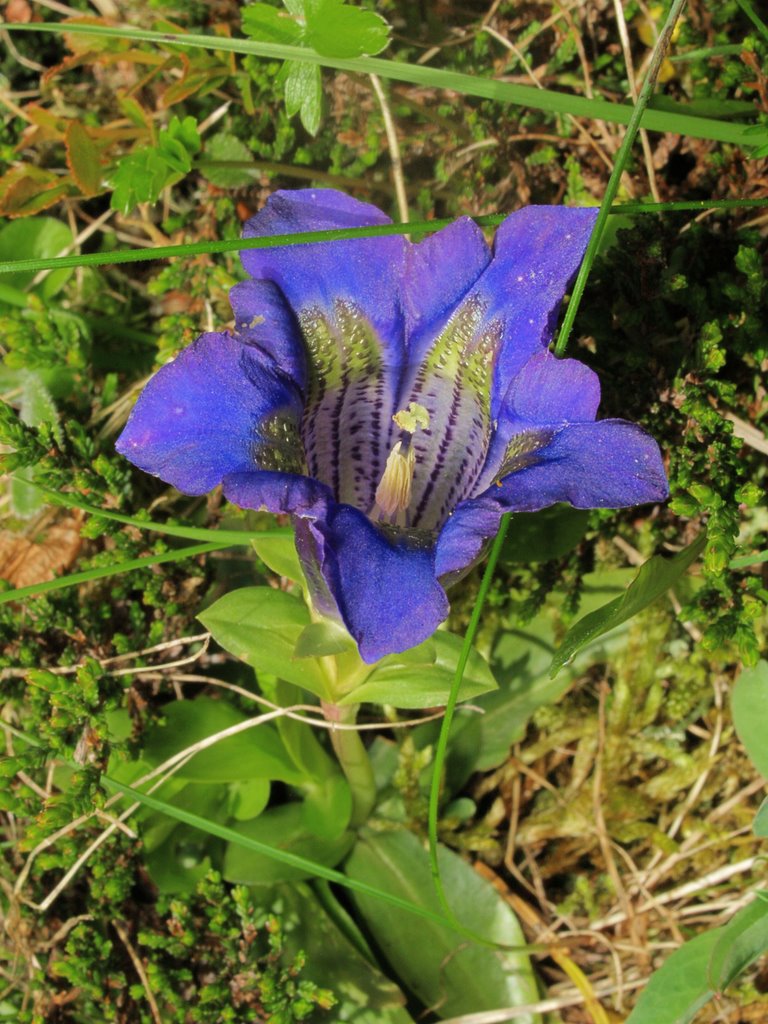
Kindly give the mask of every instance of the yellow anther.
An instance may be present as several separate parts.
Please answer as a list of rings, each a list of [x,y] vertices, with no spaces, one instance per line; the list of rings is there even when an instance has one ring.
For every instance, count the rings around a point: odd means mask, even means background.
[[[429,414],[426,408],[412,401],[407,410],[401,410],[393,415],[393,420],[400,429],[412,435],[420,428],[424,429],[428,429],[429,425]]]
[[[396,525],[405,526],[407,522],[406,512],[410,504],[412,484],[416,458],[415,451],[408,438],[397,440],[388,456],[384,472],[375,494],[375,505],[371,517],[380,520],[386,520]],[[420,428],[426,430],[429,426],[429,414],[427,409],[417,403],[411,402],[407,410],[401,410],[394,414],[393,420],[403,433],[412,435]]]

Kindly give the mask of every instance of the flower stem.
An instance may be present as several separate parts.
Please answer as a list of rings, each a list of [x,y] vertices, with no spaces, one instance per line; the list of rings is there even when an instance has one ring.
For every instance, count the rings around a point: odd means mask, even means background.
[[[350,786],[352,797],[352,810],[350,820],[350,828],[357,828],[367,821],[375,804],[376,794],[376,787],[371,763],[359,732],[349,729],[331,730],[331,741],[343,772]],[[335,704],[323,702],[322,707],[326,720],[346,725],[355,723],[359,705],[342,706]]]

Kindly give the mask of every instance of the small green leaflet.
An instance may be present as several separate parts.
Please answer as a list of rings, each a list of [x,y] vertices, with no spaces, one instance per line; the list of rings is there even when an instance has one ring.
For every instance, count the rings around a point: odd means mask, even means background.
[[[112,176],[113,193],[111,199],[111,207],[123,213],[129,213],[137,203],[156,201],[164,188],[180,180],[192,169],[192,158],[201,150],[201,142],[194,117],[187,117],[182,121],[174,115],[167,128],[160,131],[156,146],[139,149],[122,158]]]
[[[284,0],[285,11],[266,3],[254,3],[244,9],[241,28],[245,34],[264,42],[310,47],[323,56],[342,59],[373,55],[382,51],[389,43],[389,24],[376,13],[351,6],[343,0]],[[310,134],[315,135],[319,129],[322,115],[322,81],[320,67],[290,60],[285,62],[282,74],[288,116],[299,114],[303,125]]]
[[[680,579],[701,553],[706,543],[706,534],[702,533],[687,547],[670,559],[655,556],[642,565],[624,594],[582,618],[570,629],[553,656],[550,672],[552,678],[586,644],[636,615],[661,596]]]

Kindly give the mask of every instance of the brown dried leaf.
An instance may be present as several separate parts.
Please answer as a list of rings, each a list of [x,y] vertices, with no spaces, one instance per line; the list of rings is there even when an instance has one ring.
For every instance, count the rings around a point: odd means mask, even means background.
[[[79,553],[82,543],[80,532],[82,516],[74,515],[63,518],[48,529],[42,541],[34,541],[25,536],[6,530],[0,531],[0,577],[16,587],[23,587],[49,581],[70,567]]]

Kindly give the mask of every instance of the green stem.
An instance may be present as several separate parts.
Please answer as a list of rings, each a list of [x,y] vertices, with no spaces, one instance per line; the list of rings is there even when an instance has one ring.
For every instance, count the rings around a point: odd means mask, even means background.
[[[359,732],[349,729],[331,731],[331,741],[338,760],[352,792],[352,811],[350,821],[350,828],[358,828],[367,821],[373,809],[376,798],[376,787],[371,763]],[[346,725],[355,724],[359,705],[342,706],[335,704],[323,702],[322,707],[326,720]]]

